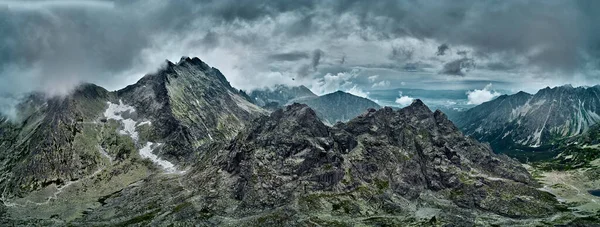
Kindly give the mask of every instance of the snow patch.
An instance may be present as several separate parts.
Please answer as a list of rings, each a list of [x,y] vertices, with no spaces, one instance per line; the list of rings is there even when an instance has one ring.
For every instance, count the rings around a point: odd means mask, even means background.
[[[175,173],[176,171],[175,165],[165,160],[160,159],[157,155],[153,154],[152,152],[154,149],[163,144],[157,143],[148,142],[139,150],[141,158],[145,158],[149,159],[156,164],[157,164],[167,171],[169,173]]]
[[[123,113],[131,112],[135,112],[135,111],[134,107],[123,104],[122,100],[119,100],[119,104],[115,104],[110,102],[107,102],[109,106],[107,110],[105,111],[104,116],[108,119],[120,120],[124,120],[124,118],[120,115]]]
[[[503,139],[509,135],[511,135],[509,134],[513,131],[511,130],[507,132],[502,136],[502,140]]]
[[[136,130],[136,123],[134,120],[130,119],[125,119],[120,121],[123,127],[123,129],[119,131],[120,134],[125,135],[129,135],[133,140],[137,142],[138,140],[138,134]]]
[[[149,125],[153,124],[149,121],[144,121],[139,123],[138,122],[137,127],[145,125]]]
[[[571,155],[567,155],[567,157],[566,155],[564,159],[571,159],[575,156]]]
[[[118,121],[124,129],[119,130],[119,133],[123,135],[127,135],[131,137],[138,148],[140,146],[138,143],[139,138],[137,130],[137,126],[147,125],[151,125],[151,121],[144,121],[139,123],[131,118],[124,118],[123,115],[125,113],[132,113],[136,111],[134,107],[123,104],[122,100],[119,100],[119,104],[108,102],[109,108],[105,111],[104,116],[108,119],[112,119]],[[151,152],[155,149],[154,148],[161,145],[160,143],[155,143],[147,142],[140,150],[139,148],[139,153],[142,158],[148,158],[154,163],[160,166],[168,173],[185,173],[183,172],[177,172],[175,165],[165,160],[161,159],[156,155]],[[101,153],[109,158],[112,163],[112,158],[101,148]]]

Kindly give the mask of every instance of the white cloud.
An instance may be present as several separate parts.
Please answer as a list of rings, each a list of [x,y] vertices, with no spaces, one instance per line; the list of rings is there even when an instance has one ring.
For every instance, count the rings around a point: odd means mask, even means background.
[[[384,80],[377,83],[374,83],[372,86],[372,88],[384,88],[389,87],[391,83],[389,82],[391,81]]]
[[[395,100],[396,103],[401,105],[402,106],[407,106],[411,104],[414,100],[414,98],[408,96],[404,96],[403,97],[402,92],[400,92],[400,97]]]
[[[372,75],[374,76],[369,76],[368,78],[369,82],[374,83],[372,82],[376,82],[374,81],[380,76],[378,75]]]
[[[360,94],[358,91],[358,87],[352,81],[357,75],[358,71],[353,71],[349,72],[342,72],[335,74],[329,73],[322,77],[311,81],[313,83],[309,87],[312,91],[319,95],[330,93],[340,90],[349,92],[351,90]]]
[[[491,100],[501,95],[500,93],[495,91],[491,90],[492,84],[490,83],[480,90],[476,89],[472,91],[468,91],[467,93],[468,97],[468,104],[478,105]]]
[[[345,92],[347,92],[354,95],[365,98],[367,98],[369,93],[368,92],[364,92],[363,90],[359,88],[355,85],[350,89]]]

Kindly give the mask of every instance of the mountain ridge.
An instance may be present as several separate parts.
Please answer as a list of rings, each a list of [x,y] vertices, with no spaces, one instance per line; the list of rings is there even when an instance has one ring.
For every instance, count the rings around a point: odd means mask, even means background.
[[[540,217],[556,212],[551,195],[535,189],[539,186],[519,163],[506,157],[493,154],[490,148],[462,135],[440,111],[431,112],[419,99],[408,107],[395,111],[390,108],[372,109],[346,123],[340,123],[330,127],[319,120],[316,113],[308,105],[295,103],[259,118],[220,151],[205,159],[207,163],[189,173],[190,187],[207,181],[214,182],[196,190],[209,194],[207,202],[216,206],[196,204],[215,216],[207,220],[216,223],[233,218],[238,225],[304,225],[307,219],[320,224],[330,223],[384,225],[437,223],[475,223],[471,217],[461,218],[455,214],[467,215],[465,209],[483,216],[487,212],[509,217]],[[441,209],[423,217],[413,216],[418,209]],[[513,199],[517,196],[530,196],[537,199],[527,200]],[[441,202],[441,198],[452,201],[450,206]],[[507,200],[499,199],[494,193],[503,194],[502,198],[513,198]],[[368,218],[373,216],[386,217],[379,219]]]
[[[255,104],[274,111],[278,108],[295,103],[307,104],[316,111],[318,116],[326,123],[332,125],[339,121],[345,122],[359,115],[363,112],[370,108],[382,108],[379,104],[367,98],[357,96],[340,90],[330,93],[318,96],[313,93],[305,86],[291,87],[283,85],[278,85],[273,89],[257,90],[253,91],[250,95]]]
[[[598,86],[586,87],[559,86],[552,88],[548,87],[540,90],[535,94],[521,92],[511,95],[504,95],[466,111],[456,118],[455,123],[466,132],[465,133],[482,141],[490,142],[496,148],[501,150],[519,147],[535,147],[551,145],[557,139],[580,135],[592,126],[600,121],[600,116],[596,113],[600,113],[600,90]]]
[[[183,57],[177,64],[167,61],[165,66],[156,73],[146,75],[134,84],[117,91],[110,92],[96,85],[87,83],[79,85],[66,97],[46,97],[40,94],[33,94],[19,105],[24,118],[21,122],[3,121],[0,130],[2,137],[13,138],[14,142],[2,142],[2,161],[5,165],[0,169],[0,185],[3,189],[3,198],[24,194],[52,185],[59,186],[82,178],[105,166],[105,156],[112,160],[117,156],[127,160],[138,155],[134,151],[146,149],[171,162],[185,166],[189,164],[186,160],[197,154],[197,148],[214,139],[226,140],[231,138],[253,118],[266,112],[250,103],[239,91],[233,88],[221,73],[197,58]],[[195,100],[189,102],[183,100]]]

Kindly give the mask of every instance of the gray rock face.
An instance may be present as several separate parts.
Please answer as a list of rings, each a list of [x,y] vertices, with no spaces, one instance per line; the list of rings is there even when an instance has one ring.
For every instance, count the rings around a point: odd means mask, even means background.
[[[117,92],[118,96],[125,102],[136,108],[140,115],[154,123],[151,134],[157,142],[166,143],[160,153],[168,158],[181,162],[187,159],[197,147],[212,141],[225,141],[232,138],[254,118],[267,112],[248,101],[245,95],[232,87],[218,69],[212,68],[197,58],[190,58],[184,57],[176,64],[167,61],[167,66],[155,74],[147,75],[138,82]]]
[[[354,224],[373,216],[397,217],[375,221],[380,224],[389,224],[410,217],[415,218],[417,207],[443,209],[444,213],[436,213],[437,218],[443,223],[455,223],[458,214],[467,216],[462,221],[472,220],[468,216],[480,213],[490,213],[506,217],[543,217],[556,212],[556,202],[551,194],[536,190],[539,186],[519,163],[504,156],[495,155],[490,148],[462,135],[441,111],[432,112],[418,99],[410,106],[397,111],[387,108],[379,110],[372,109],[347,123],[339,123],[332,127],[325,126],[307,105],[294,104],[274,112],[270,116],[257,119],[252,126],[240,134],[214,158],[209,158],[212,162],[190,174],[190,178],[205,190],[220,192],[218,196],[207,201],[218,205],[207,208],[221,215],[239,218],[261,215],[277,210],[284,213],[277,215],[292,216],[289,223],[296,223],[303,217],[316,217],[317,222],[327,222],[321,215],[332,215],[336,220],[343,219]],[[200,182],[219,182],[208,187]]]
[[[580,87],[574,88],[569,85],[559,87],[542,89],[533,95],[522,92],[512,95],[503,95],[494,100],[484,103],[461,114],[455,122],[466,134],[481,141],[490,142],[492,146],[500,151],[517,147],[537,147],[552,144],[553,141],[582,134],[592,126],[600,121],[600,86],[588,87]]]

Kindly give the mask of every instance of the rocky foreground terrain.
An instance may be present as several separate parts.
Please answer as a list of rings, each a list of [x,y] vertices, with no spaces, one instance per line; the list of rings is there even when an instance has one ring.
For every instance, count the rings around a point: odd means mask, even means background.
[[[541,185],[516,160],[493,153],[490,147],[463,135],[441,111],[433,112],[419,100],[400,110],[388,108],[363,110],[363,115],[328,127],[308,105],[293,104],[269,113],[251,103],[247,95],[231,87],[222,74],[196,58],[183,58],[178,64],[168,62],[163,69],[120,91],[110,92],[93,85],[83,85],[68,97],[55,98],[33,95],[20,105],[21,119],[2,119],[0,126],[0,186],[2,193],[0,208],[0,225],[99,226],[190,226],[423,226],[457,226],[591,224],[598,222],[599,214],[574,212]]]

